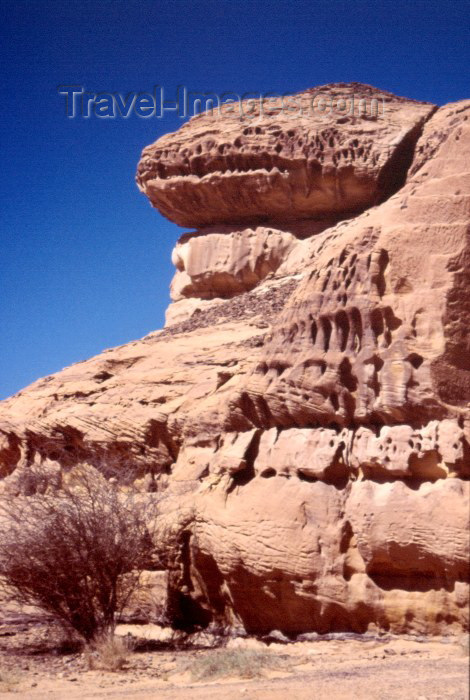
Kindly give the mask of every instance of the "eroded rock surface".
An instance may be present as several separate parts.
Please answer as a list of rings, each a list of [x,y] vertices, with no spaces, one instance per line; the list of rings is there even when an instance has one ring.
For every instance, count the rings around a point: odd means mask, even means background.
[[[385,94],[385,113],[369,120],[360,115],[284,123],[282,115],[227,120],[204,114],[146,149],[139,167],[138,184],[165,216],[196,230],[186,232],[174,250],[176,272],[165,329],[44,378],[0,405],[0,470],[9,494],[25,490],[32,464],[52,476],[83,461],[114,476],[132,470],[142,489],[160,493],[160,548],[170,572],[168,597],[172,613],[181,625],[227,621],[256,633],[277,629],[287,633],[377,629],[431,634],[454,633],[468,626],[468,527],[470,460],[470,350],[467,326],[470,315],[470,100],[437,108]],[[300,104],[314,94],[380,96],[377,90],[353,84],[325,87],[299,95]]]
[[[275,99],[260,109],[260,103],[246,104],[241,111],[250,115],[242,119],[238,108],[226,105],[218,119],[216,111],[195,116],[176,133],[166,135],[144,150],[139,164],[137,181],[140,188],[163,214],[180,225],[196,227],[215,224],[331,217],[360,211],[384,199],[402,184],[412,157],[412,149],[423,123],[436,107],[429,104],[408,100],[359,84],[338,84],[318,88],[294,95],[297,112],[292,101]],[[327,114],[326,102],[329,98],[337,106],[333,114]],[[321,111],[320,99],[323,95],[326,107]],[[345,105],[338,105],[338,99],[343,99]]]
[[[176,301],[190,296],[205,299],[232,297],[252,289],[270,274],[275,272],[284,261],[298,240],[291,232],[261,227],[253,229],[231,230],[223,232],[206,232],[193,235],[187,234],[179,240],[173,252],[172,259],[177,271],[171,286],[171,298]]]

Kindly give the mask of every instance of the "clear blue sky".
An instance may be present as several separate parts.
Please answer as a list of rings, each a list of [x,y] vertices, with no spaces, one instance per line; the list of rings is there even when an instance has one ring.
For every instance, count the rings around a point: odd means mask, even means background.
[[[0,398],[10,395],[32,381],[113,346],[142,336],[162,326],[172,271],[170,249],[182,230],[161,217],[138,191],[133,180],[141,149],[165,132],[175,130],[181,122],[171,115],[161,119],[66,119],[57,84],[81,84],[91,91],[126,92],[151,89],[154,84],[162,84],[170,95],[180,83],[195,91],[276,92],[294,91],[329,82],[358,80],[407,96],[442,104],[469,96],[469,3],[465,0],[293,0],[289,2],[272,0],[117,0],[1,1],[0,51],[2,55],[3,86],[0,95],[1,182],[0,255]]]

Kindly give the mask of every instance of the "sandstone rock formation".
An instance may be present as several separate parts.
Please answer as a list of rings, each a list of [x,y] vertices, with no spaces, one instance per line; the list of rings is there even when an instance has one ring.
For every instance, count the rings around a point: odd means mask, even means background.
[[[263,227],[253,229],[206,232],[199,235],[186,234],[179,240],[174,250],[172,259],[177,271],[171,286],[171,298],[176,301],[182,299],[195,297],[203,299],[228,298],[252,289],[269,274],[277,270],[294,246],[297,239],[292,233]]]
[[[143,489],[160,493],[160,544],[164,565],[170,568],[169,606],[180,624],[227,621],[253,632],[364,631],[371,627],[395,632],[452,633],[468,626],[468,525],[470,461],[470,352],[467,320],[470,315],[470,100],[438,108],[384,93],[384,114],[289,119],[282,113],[247,118],[203,114],[144,150],[137,183],[165,216],[194,229],[184,234],[174,250],[175,276],[166,328],[41,380],[0,405],[0,469],[4,488],[12,494],[22,489],[31,464],[53,474],[83,461],[114,476],[131,467]],[[383,94],[368,86],[336,84],[295,96],[300,105],[317,95],[363,99]]]
[[[295,96],[295,105],[279,98],[265,105],[258,102],[242,111],[244,119],[233,105],[222,107],[219,120],[216,111],[193,118],[175,134],[168,134],[144,150],[139,164],[137,181],[140,188],[163,214],[182,226],[204,226],[225,223],[260,223],[273,220],[338,219],[382,201],[403,183],[413,155],[413,147],[424,121],[433,110],[433,106],[396,97],[366,86],[339,84],[310,90]],[[338,109],[329,115],[320,102],[322,96]],[[375,110],[372,100],[381,99]]]

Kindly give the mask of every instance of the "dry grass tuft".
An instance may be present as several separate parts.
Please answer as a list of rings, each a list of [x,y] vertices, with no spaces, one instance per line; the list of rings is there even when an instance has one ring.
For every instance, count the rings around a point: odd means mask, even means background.
[[[190,672],[193,680],[202,680],[219,677],[254,678],[263,675],[263,669],[272,665],[272,655],[268,652],[253,650],[226,650],[212,650],[199,655],[190,663],[186,670]]]
[[[16,690],[18,685],[21,679],[10,672],[11,671],[4,670],[0,668],[0,692],[12,692]]]
[[[125,670],[128,664],[129,658],[133,652],[134,648],[133,642],[128,638],[111,635],[107,635],[102,637],[89,646],[85,653],[88,666],[90,670],[101,670],[115,672]]]
[[[460,640],[459,642],[459,646],[461,650],[462,655],[468,657],[470,654],[470,639],[469,635],[463,635]]]

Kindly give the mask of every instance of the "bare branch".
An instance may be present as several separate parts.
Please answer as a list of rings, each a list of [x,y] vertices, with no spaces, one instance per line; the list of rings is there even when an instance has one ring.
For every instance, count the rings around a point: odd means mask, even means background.
[[[141,495],[128,486],[124,489],[108,481],[94,469],[84,466],[75,470],[62,480],[61,488],[51,492],[47,490],[27,496],[3,497],[0,501],[0,525],[2,532],[0,543],[0,574],[4,583],[19,602],[35,605],[75,630],[88,641],[114,628],[117,616],[140,585],[141,574],[148,566],[154,548],[150,524],[155,521],[156,506],[149,494]]]

